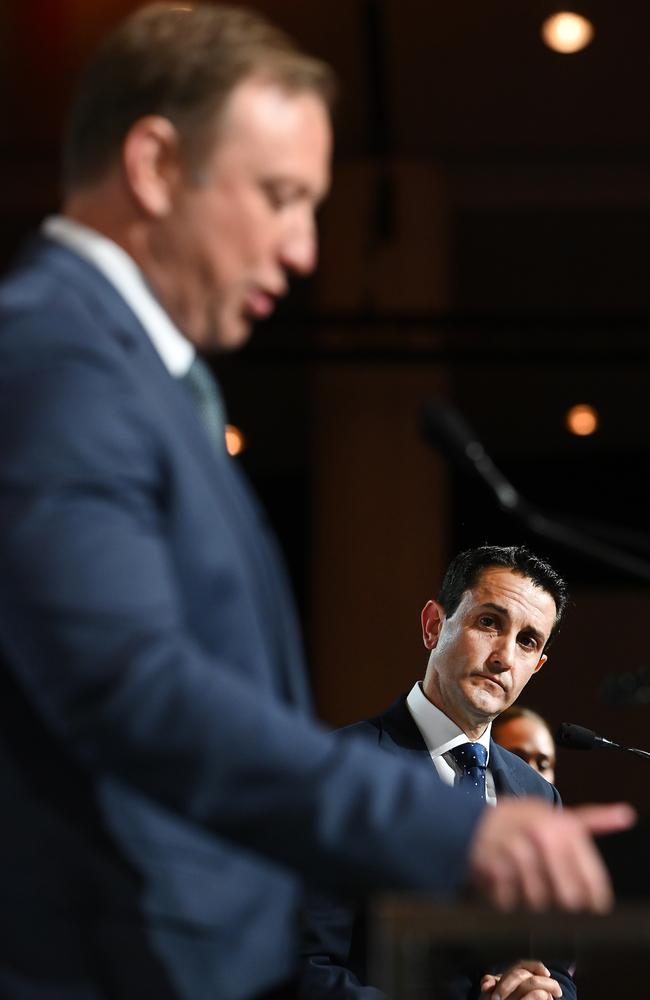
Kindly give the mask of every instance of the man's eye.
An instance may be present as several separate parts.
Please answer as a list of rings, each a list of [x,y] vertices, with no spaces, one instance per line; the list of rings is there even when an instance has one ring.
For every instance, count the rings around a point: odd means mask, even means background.
[[[480,617],[479,621],[482,626],[489,628],[496,627],[496,621],[493,616],[484,615]]]
[[[537,649],[538,643],[536,639],[532,636],[519,636],[519,643],[527,649],[532,650]]]
[[[271,207],[278,210],[285,206],[285,200],[280,193],[275,191],[272,189],[267,189],[266,192],[267,199]]]
[[[297,195],[295,191],[285,186],[281,186],[270,184],[264,186],[266,196],[272,208],[280,210],[289,205],[296,199]]]

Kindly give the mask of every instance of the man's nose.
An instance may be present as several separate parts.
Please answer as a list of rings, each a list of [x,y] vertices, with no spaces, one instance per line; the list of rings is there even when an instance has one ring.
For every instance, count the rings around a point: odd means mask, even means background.
[[[281,262],[284,267],[293,272],[302,275],[309,275],[316,267],[318,252],[318,243],[316,227],[314,219],[310,217],[296,224],[285,234],[281,248]]]
[[[503,635],[498,638],[489,657],[489,665],[495,672],[500,673],[510,669],[513,665],[516,639]]]

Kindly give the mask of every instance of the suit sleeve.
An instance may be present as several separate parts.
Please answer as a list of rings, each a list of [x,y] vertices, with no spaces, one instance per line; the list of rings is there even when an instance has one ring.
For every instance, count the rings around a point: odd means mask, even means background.
[[[299,998],[305,1000],[387,1000],[386,994],[374,987],[366,984],[366,922],[363,908],[344,901],[338,901],[324,894],[313,892],[307,898],[302,947]]]
[[[561,987],[563,1000],[576,1000],[577,996],[576,984],[569,966],[565,965],[556,965],[551,962],[548,967],[552,977],[558,981]]]
[[[376,750],[339,740],[241,675],[227,648],[204,648],[192,633],[165,520],[172,516],[161,490],[165,454],[113,359],[73,354],[29,368],[4,357],[0,371],[0,639],[8,665],[31,708],[79,764],[93,776],[117,777],[179,814],[235,842],[337,888],[414,887],[451,892],[464,881],[467,851],[481,810],[444,789],[432,791],[427,771],[384,759],[376,767]]]
[[[549,961],[545,958],[541,958],[552,976],[559,984],[562,990],[562,1000],[577,1000],[576,984],[569,964],[562,960]],[[501,963],[484,969],[476,973],[472,996],[476,1000],[480,999],[480,981],[483,974],[490,972],[499,973],[505,970],[509,963]],[[537,954],[531,956],[537,959]]]

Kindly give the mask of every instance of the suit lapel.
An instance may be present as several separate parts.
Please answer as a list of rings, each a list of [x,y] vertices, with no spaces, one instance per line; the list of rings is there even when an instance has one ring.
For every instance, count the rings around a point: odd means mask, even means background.
[[[203,426],[195,405],[179,381],[170,376],[145,331],[140,328],[139,347],[134,353],[132,368],[139,387],[150,399],[170,434],[177,438],[179,448],[192,451],[197,460],[195,464],[196,474],[205,478],[215,499],[215,516],[224,517],[229,532],[237,537],[237,549],[248,566],[247,578],[253,582],[268,609],[265,639],[276,668],[273,677],[276,693],[288,701],[311,712],[311,697],[302,656],[290,657],[287,651],[293,648],[302,651],[302,642],[283,558],[265,514],[236,462],[224,450],[219,452]]]
[[[432,774],[436,781],[440,780],[437,772],[430,758],[429,752],[420,732],[413,719],[406,704],[407,695],[401,695],[399,699],[383,714],[374,720],[381,730],[380,744],[383,751],[403,756],[407,754],[419,759],[429,760]]]
[[[501,796],[523,797],[531,793],[517,779],[516,773],[512,770],[502,748],[491,739],[490,744],[490,757],[489,764],[493,777],[497,797]]]
[[[230,460],[215,449],[185,388],[171,376],[139,320],[111,283],[90,263],[74,252],[48,239],[38,237],[29,248],[27,256],[37,256],[80,298],[91,311],[99,326],[108,336],[108,345],[123,364],[125,377],[133,381],[138,395],[148,400],[158,426],[166,426],[172,436],[178,438],[180,447],[194,452],[203,475],[211,476],[213,487],[219,491],[219,500],[225,503],[222,479],[225,463],[231,487],[227,492],[232,506],[239,509],[242,502],[241,484],[234,482]]]
[[[266,620],[274,623],[273,632],[265,637],[268,644],[276,647],[274,659],[278,665],[276,682],[279,693],[288,700],[310,709],[311,701],[301,656],[290,658],[286,649],[301,649],[299,632],[282,559],[262,512],[239,470],[226,453],[219,453],[203,427],[195,406],[184,387],[171,376],[139,320],[108,280],[90,263],[72,251],[48,239],[37,238],[28,249],[28,255],[35,255],[80,298],[96,320],[98,329],[106,331],[107,349],[115,354],[116,362],[121,362],[125,378],[134,382],[134,390],[149,409],[157,426],[163,428],[180,453],[193,453],[196,476],[204,478],[215,499],[215,516],[223,517],[229,531],[237,536],[238,547],[249,566],[248,576],[262,592],[269,611]]]

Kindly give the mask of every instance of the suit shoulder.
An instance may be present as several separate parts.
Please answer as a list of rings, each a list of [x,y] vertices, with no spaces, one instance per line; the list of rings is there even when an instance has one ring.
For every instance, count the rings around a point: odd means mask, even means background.
[[[515,754],[499,745],[495,753],[493,744],[493,753],[500,758],[500,763],[509,771],[511,779],[517,783],[527,795],[537,796],[559,805],[561,801],[559,793],[556,788],[529,765]]]
[[[113,287],[91,264],[62,248],[37,246],[33,253],[24,256],[0,283],[0,348],[4,364],[12,362],[19,366],[27,360],[38,366],[42,360],[67,350],[86,357],[115,354],[114,337],[102,335],[117,326],[116,314],[127,308]]]
[[[335,734],[344,739],[362,739],[377,744],[381,743],[383,729],[381,717],[377,716],[348,725],[337,730]]]

